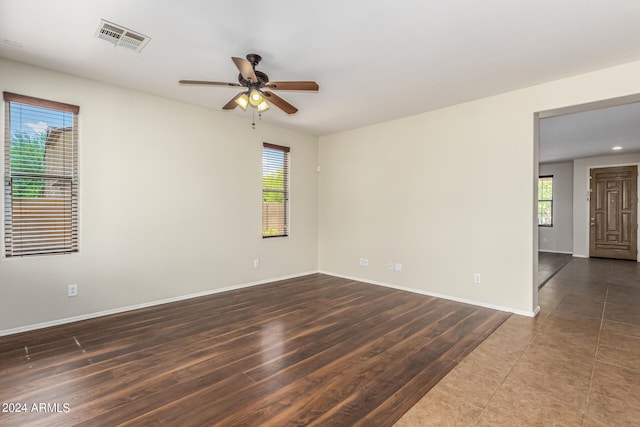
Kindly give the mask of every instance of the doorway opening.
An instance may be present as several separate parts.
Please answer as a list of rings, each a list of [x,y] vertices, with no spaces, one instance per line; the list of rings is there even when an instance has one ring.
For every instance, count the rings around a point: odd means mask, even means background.
[[[562,184],[556,172],[547,170],[564,166],[569,168],[571,200],[565,204],[571,211],[568,229],[560,240],[552,240],[558,237],[562,226],[554,216],[552,229],[548,227],[542,234],[538,225],[538,210],[536,205],[533,228],[534,238],[533,259],[534,289],[539,282],[539,252],[541,248],[550,252],[569,253],[574,257],[587,258],[594,255],[590,254],[591,218],[591,194],[589,180],[591,169],[640,165],[640,93],[627,96],[538,112],[534,114],[534,198],[538,200],[538,178],[542,172],[554,175],[554,192],[553,205],[554,215],[561,215],[563,195],[555,194],[555,189]],[[601,234],[604,239],[613,242],[617,239],[628,241],[631,234],[635,235],[637,251],[638,222],[637,205],[639,184],[633,190],[629,187],[621,188],[622,192],[606,194],[603,189],[600,202],[614,204],[623,203],[621,198],[636,198],[636,213],[625,211],[614,217],[601,232],[607,228],[615,229],[618,236]],[[557,139],[552,138],[550,132],[556,132]],[[620,146],[621,150],[613,151],[614,147]],[[558,246],[560,241],[566,244],[562,247]],[[533,293],[537,298],[537,288]],[[636,254],[634,260],[639,261]]]

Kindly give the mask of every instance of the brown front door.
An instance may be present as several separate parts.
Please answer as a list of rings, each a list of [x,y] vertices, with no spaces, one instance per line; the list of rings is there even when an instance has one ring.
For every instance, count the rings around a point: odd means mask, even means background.
[[[590,206],[590,256],[608,258],[637,260],[637,197],[637,166],[625,166],[608,168],[591,169],[590,176],[590,187],[591,191]]]

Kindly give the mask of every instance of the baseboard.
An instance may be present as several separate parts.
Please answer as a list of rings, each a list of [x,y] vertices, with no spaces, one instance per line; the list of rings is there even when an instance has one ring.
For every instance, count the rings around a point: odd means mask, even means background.
[[[589,259],[590,257],[589,255],[575,254],[573,254],[573,257],[578,258]],[[637,261],[639,264],[640,262],[640,256]]]
[[[317,273],[319,271],[311,271],[257,281],[235,285],[174,297],[128,306],[81,315],[35,324],[10,329],[0,330],[0,337],[40,329],[61,325],[94,318],[106,316],[168,303],[181,301],[194,298],[250,287],[257,286],[282,280],[291,279]]]
[[[417,289],[408,287],[400,286],[383,282],[351,276],[328,272],[323,271],[319,271],[319,273],[328,275],[362,282],[385,287],[414,293],[453,301],[476,306],[482,307],[529,317],[534,317],[540,312],[540,307],[538,306],[532,311],[524,311],[513,308],[495,305],[479,301],[471,300]]]
[[[323,271],[309,271],[300,273],[240,284],[174,297],[128,306],[91,313],[45,322],[10,329],[0,330],[0,337],[81,321],[159,305],[186,300],[219,293],[266,284],[282,280],[295,278],[317,273],[343,278],[414,293],[458,302],[516,314],[529,317],[534,317],[541,311],[539,306],[533,311],[529,312],[501,306],[490,304],[484,302],[455,297],[448,295],[430,292],[408,287],[400,286],[378,281]]]
[[[569,251],[563,251],[545,250],[539,249],[538,252],[547,253],[562,254],[573,255],[573,252]]]

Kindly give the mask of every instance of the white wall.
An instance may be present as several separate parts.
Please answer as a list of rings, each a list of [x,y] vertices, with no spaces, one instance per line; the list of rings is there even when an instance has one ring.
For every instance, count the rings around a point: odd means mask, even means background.
[[[539,227],[539,250],[549,252],[567,253],[571,254],[573,251],[573,162],[567,163],[539,164],[539,176],[553,176],[553,223],[551,227]]]
[[[0,90],[79,105],[80,221],[80,254],[0,259],[0,332],[46,322],[268,279],[317,271],[317,137],[270,126],[262,122],[252,131],[250,116],[209,110],[5,60],[0,60]],[[287,238],[261,239],[261,154],[263,141],[291,146],[291,236]],[[73,299],[66,296],[67,284],[79,284],[79,295]],[[252,269],[253,258],[261,259],[260,269]]]
[[[574,160],[574,216],[573,220],[574,226],[574,256],[583,257],[589,257],[589,233],[590,229],[589,224],[589,183],[590,169],[595,168],[630,165],[640,165],[640,153],[634,154],[626,154],[580,159]],[[638,187],[640,193],[640,181]]]
[[[534,201],[537,178],[537,149],[534,142],[534,112],[547,110],[632,94],[640,92],[640,61],[463,104],[419,115],[320,138],[319,264],[321,271],[409,288],[421,292],[445,296],[532,314],[537,305],[537,276],[534,253],[537,248],[537,225]],[[397,272],[387,269],[390,261],[403,263],[403,271]],[[359,257],[369,258],[369,267],[359,266]],[[482,284],[474,284],[474,273],[482,273]]]

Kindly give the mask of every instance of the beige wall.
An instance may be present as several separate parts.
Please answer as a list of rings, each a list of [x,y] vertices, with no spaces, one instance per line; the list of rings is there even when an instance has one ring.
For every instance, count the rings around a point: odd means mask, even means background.
[[[534,203],[537,174],[537,150],[534,146],[534,112],[542,111],[640,92],[640,62],[624,65],[471,102],[432,112],[320,138],[319,267],[321,271],[403,287],[422,292],[508,309],[525,314],[533,312],[537,305],[535,251],[537,247],[537,226]],[[398,272],[388,269],[391,262],[403,263],[403,270]],[[474,273],[481,273],[482,284],[474,283]],[[369,266],[359,266],[360,257],[368,258]]]
[[[0,259],[0,332],[67,318],[281,277],[317,271],[317,137],[270,126],[261,121],[253,131],[250,116],[213,111],[13,62],[0,60],[0,90],[79,105],[80,199],[80,254]],[[287,238],[261,239],[261,153],[263,141],[291,146],[291,236]],[[79,295],[73,299],[66,296],[68,284],[79,284]],[[260,259],[260,269],[252,268],[253,258]]]
[[[211,111],[0,59],[0,89],[80,105],[80,212],[81,254],[0,260],[0,331],[97,312],[317,270],[529,314],[537,308],[536,275],[537,225],[534,201],[537,175],[537,153],[534,141],[534,112],[640,93],[640,61],[427,113],[337,134],[317,138],[260,123],[253,132],[246,117]],[[291,238],[260,239],[260,149],[262,141],[292,146]],[[66,298],[66,285],[77,282],[80,296]],[[250,268],[254,257],[262,260],[260,269]],[[389,264],[402,263],[402,271],[389,270]],[[474,273],[481,273],[482,284],[473,283]],[[359,266],[361,256],[369,259],[369,267]],[[318,162],[323,172],[315,173]]]

